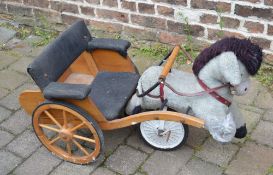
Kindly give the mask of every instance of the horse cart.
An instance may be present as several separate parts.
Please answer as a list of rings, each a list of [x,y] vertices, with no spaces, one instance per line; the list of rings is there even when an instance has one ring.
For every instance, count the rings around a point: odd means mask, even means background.
[[[94,161],[103,153],[104,145],[104,139],[102,130],[113,130],[139,124],[140,126],[140,134],[148,144],[155,148],[163,150],[170,150],[182,145],[186,140],[188,133],[187,124],[199,128],[204,128],[204,121],[195,117],[173,111],[168,111],[163,102],[162,108],[155,111],[140,111],[128,116],[125,112],[126,105],[132,96],[136,91],[137,84],[140,76],[135,66],[127,54],[127,50],[130,46],[129,41],[98,38],[92,38],[84,22],[85,21],[78,21],[65,31],[38,56],[29,66],[27,70],[30,75],[39,88],[39,90],[26,90],[21,93],[19,99],[21,105],[28,114],[32,116],[32,123],[34,131],[38,138],[49,151],[67,161],[79,164],[86,164]],[[158,83],[154,86],[161,86],[169,72],[180,49],[177,45],[166,58],[166,63],[158,80]],[[145,121],[153,121],[156,127],[150,128],[149,124],[141,126]],[[152,87],[142,94],[138,94],[138,96],[145,96],[156,87]]]

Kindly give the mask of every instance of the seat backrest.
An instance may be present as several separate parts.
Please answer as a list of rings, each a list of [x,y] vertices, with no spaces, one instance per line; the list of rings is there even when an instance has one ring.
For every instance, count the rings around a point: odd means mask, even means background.
[[[83,20],[80,20],[75,23],[69,28],[60,35],[53,43],[49,44],[41,54],[28,66],[27,70],[32,78],[40,88],[42,90],[51,82],[59,80],[58,79],[64,72],[83,51],[87,49],[88,43],[92,38]]]

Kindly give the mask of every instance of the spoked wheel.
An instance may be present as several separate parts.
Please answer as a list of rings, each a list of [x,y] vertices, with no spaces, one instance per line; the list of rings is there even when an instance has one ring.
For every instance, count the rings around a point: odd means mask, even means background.
[[[139,127],[141,136],[147,144],[156,149],[161,150],[171,150],[176,149],[183,145],[185,143],[188,136],[188,125],[177,122],[160,120],[152,120],[150,121],[146,121],[141,123]]]
[[[48,103],[44,103],[36,108],[33,114],[32,124],[35,132],[37,136],[46,148],[54,154],[62,158],[67,161],[78,164],[86,164],[97,159],[100,153],[102,152],[104,144],[103,138],[103,134],[97,123],[88,115],[84,112],[78,108],[71,105],[64,104]]]

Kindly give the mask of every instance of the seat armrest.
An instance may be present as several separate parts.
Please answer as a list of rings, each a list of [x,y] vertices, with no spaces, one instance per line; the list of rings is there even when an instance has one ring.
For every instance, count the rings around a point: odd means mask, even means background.
[[[85,99],[88,95],[91,89],[91,85],[77,84],[60,83],[56,82],[51,82],[44,88],[43,93],[45,98],[48,99],[71,99],[80,100]]]
[[[131,43],[125,40],[118,39],[100,38],[93,38],[88,44],[88,51],[92,51],[98,49],[103,49],[110,50],[118,52],[121,56],[126,57],[127,57],[127,51],[131,44]]]

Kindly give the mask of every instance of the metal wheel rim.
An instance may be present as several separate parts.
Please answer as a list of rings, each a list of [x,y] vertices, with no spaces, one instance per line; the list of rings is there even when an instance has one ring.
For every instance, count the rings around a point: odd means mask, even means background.
[[[185,130],[183,124],[178,122],[168,121],[164,121],[166,130],[170,130],[171,131],[170,135],[160,136],[158,134],[158,129],[160,122],[163,122],[160,120],[152,120],[150,121],[146,121],[141,123],[140,126],[140,130],[143,137],[148,143],[157,148],[164,149],[170,149],[174,148],[180,144],[183,140],[185,136]]]
[[[98,135],[95,129],[90,123],[87,119],[77,112],[65,106],[56,104],[48,104],[46,105],[40,106],[35,112],[33,116],[33,127],[36,134],[38,138],[43,144],[46,148],[54,154],[64,159],[64,160],[79,164],[85,164],[95,160],[98,156],[100,152],[101,147],[100,146],[100,140]],[[65,151],[61,149],[61,148],[54,145],[55,141],[61,139],[54,138],[48,138],[45,134],[41,126],[42,123],[39,123],[40,115],[51,109],[60,110],[61,110],[71,114],[83,123],[81,123],[82,126],[77,125],[77,126],[72,127],[71,130],[77,131],[77,127],[81,128],[84,127],[88,129],[93,135],[93,138],[88,140],[92,140],[92,144],[94,144],[94,151],[90,152],[84,148],[84,145],[78,144],[77,143],[78,138],[75,138],[73,134],[73,137],[71,143],[76,145],[79,149],[79,151],[81,151],[86,155],[84,156],[78,156],[68,152],[69,149]],[[76,137],[78,137],[78,135],[79,134],[74,134],[77,135]]]

